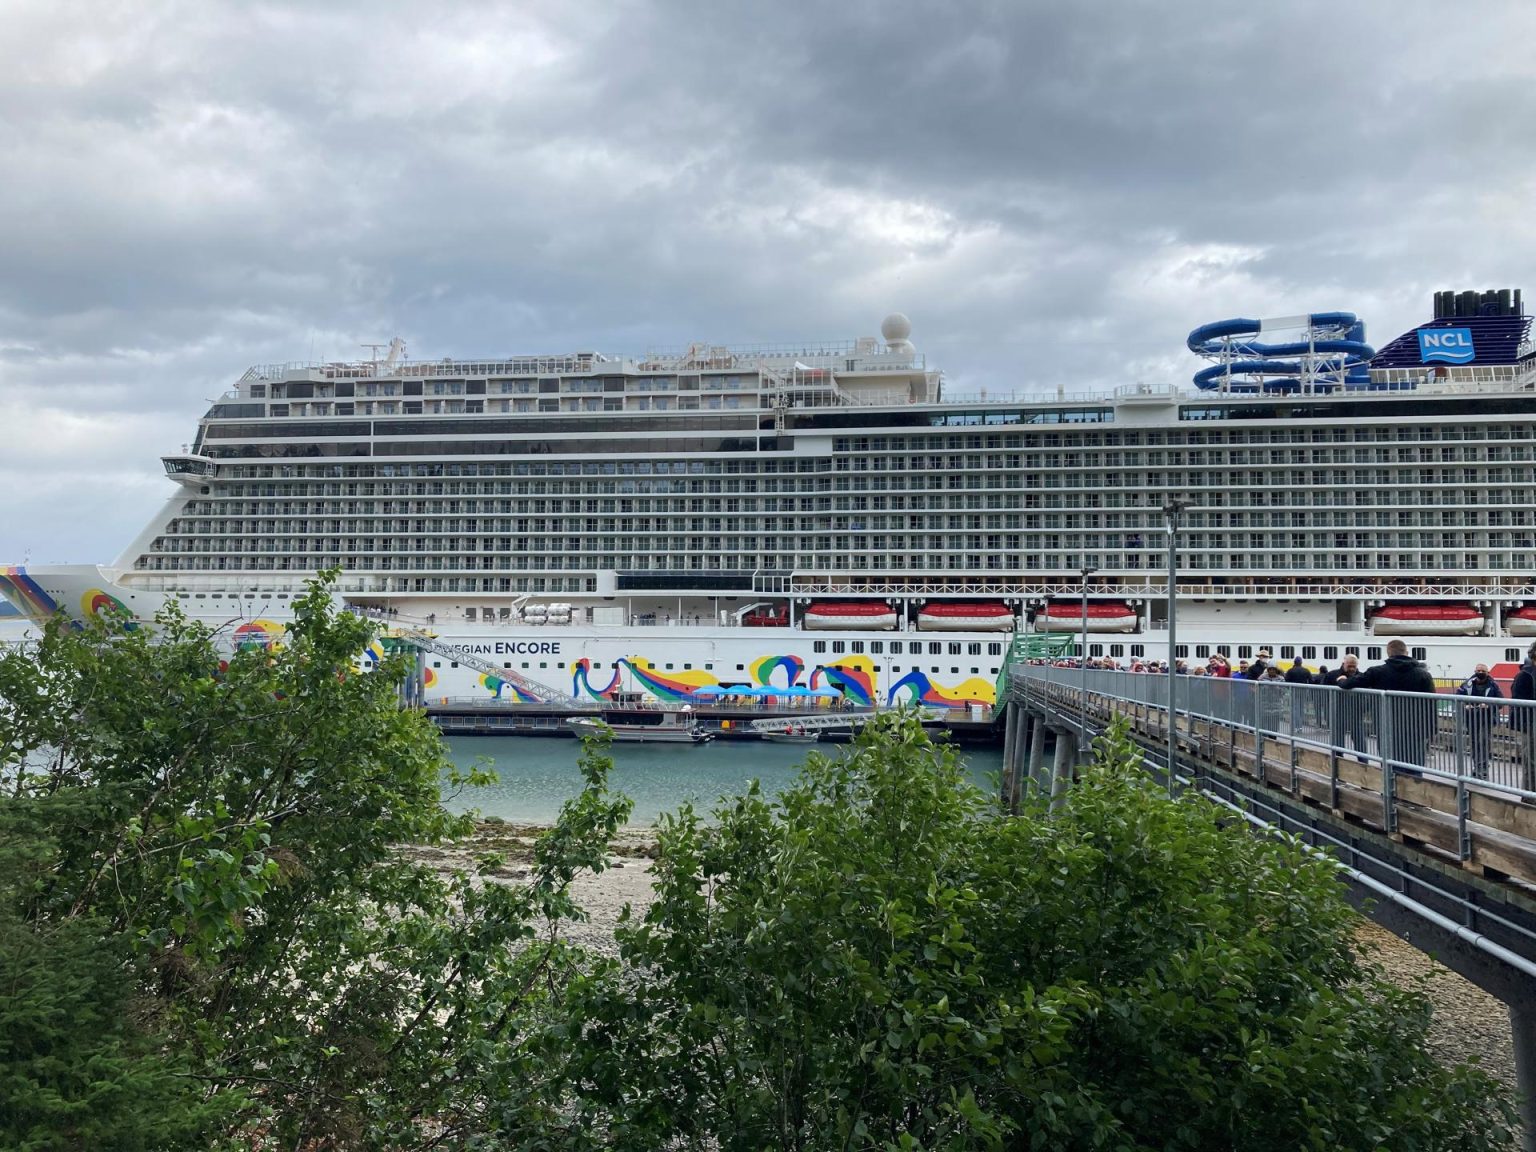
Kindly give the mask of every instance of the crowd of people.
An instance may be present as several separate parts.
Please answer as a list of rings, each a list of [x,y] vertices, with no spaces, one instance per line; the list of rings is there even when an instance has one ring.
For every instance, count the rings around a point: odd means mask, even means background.
[[[1374,753],[1404,764],[1427,766],[1431,741],[1440,730],[1439,687],[1426,665],[1412,657],[1405,642],[1397,638],[1388,642],[1384,662],[1363,670],[1356,655],[1346,653],[1337,669],[1307,667],[1298,656],[1284,670],[1265,648],[1234,666],[1224,652],[1213,653],[1203,664],[1176,660],[1178,675],[1249,681],[1262,681],[1339,689],[1342,695],[1306,693],[1297,700],[1298,720],[1329,729],[1332,746],[1366,756],[1375,737]],[[1488,665],[1480,662],[1454,690],[1454,695],[1468,698],[1454,709],[1454,729],[1464,740],[1464,754],[1474,778],[1488,779],[1498,729],[1504,725],[1514,737],[1515,761],[1521,765],[1521,787],[1536,791],[1536,646],[1534,642],[1509,686],[1508,700],[1532,703],[1509,706],[1502,686],[1491,675]],[[1167,675],[1166,661],[1089,657],[1089,669]],[[1082,668],[1082,660],[1072,658],[1048,661],[1058,668]],[[1355,690],[1373,690],[1393,694],[1383,697]]]

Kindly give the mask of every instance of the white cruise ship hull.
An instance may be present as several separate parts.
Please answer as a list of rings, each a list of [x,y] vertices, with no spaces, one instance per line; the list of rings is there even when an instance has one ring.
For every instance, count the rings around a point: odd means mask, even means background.
[[[531,697],[483,669],[490,664],[578,699],[600,702],[631,694],[660,703],[694,701],[699,688],[716,697],[764,686],[807,689],[807,695],[766,698],[767,709],[827,707],[809,691],[832,689],[858,707],[909,703],[957,709],[996,703],[996,682],[1013,638],[994,632],[884,632],[867,629],[828,631],[700,623],[471,623],[423,619],[405,602],[396,615],[379,615],[383,632],[407,627],[428,629],[443,646],[463,651],[479,668],[430,651],[420,655],[421,697],[430,704],[499,699],[513,702]],[[292,593],[165,594],[126,588],[111,570],[88,565],[4,570],[7,597],[17,599],[19,584],[37,605],[78,617],[119,607],[146,621],[170,598],[189,615],[223,632],[234,643],[278,641],[291,616]],[[1317,611],[1285,603],[1233,605],[1192,598],[1179,606],[1178,641],[1183,658],[1198,664],[1210,652],[1223,652],[1235,663],[1268,648],[1286,665],[1297,655],[1309,666],[1336,665],[1344,652],[1352,650],[1368,663],[1381,658],[1383,639],[1360,629],[1328,628]],[[1423,658],[1437,678],[1460,681],[1477,662],[1489,663],[1498,679],[1512,678],[1525,644],[1512,615],[1510,633],[1497,636],[1423,636]],[[1127,666],[1136,661],[1167,659],[1167,631],[1152,626],[1130,635],[1094,634],[1090,618],[1090,654]],[[0,620],[0,640],[17,641],[39,630],[39,620]]]

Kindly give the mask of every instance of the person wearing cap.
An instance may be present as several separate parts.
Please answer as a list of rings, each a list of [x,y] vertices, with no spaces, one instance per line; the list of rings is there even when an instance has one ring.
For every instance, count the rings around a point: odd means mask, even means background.
[[[1498,707],[1485,702],[1491,699],[1503,699],[1503,692],[1491,677],[1487,665],[1479,662],[1470,678],[1457,688],[1456,695],[1475,698],[1460,710],[1463,729],[1468,734],[1474,778],[1484,780],[1489,779],[1489,768],[1492,724]]]
[[[1243,677],[1250,680],[1258,680],[1263,678],[1272,655],[1268,649],[1260,649],[1257,653],[1254,661],[1250,664],[1245,665],[1242,671]]]

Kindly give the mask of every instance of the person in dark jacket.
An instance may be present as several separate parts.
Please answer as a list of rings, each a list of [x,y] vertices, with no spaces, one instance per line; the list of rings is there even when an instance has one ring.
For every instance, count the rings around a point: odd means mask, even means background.
[[[1517,743],[1521,760],[1521,774],[1520,787],[1529,791],[1536,791],[1536,703],[1529,703],[1510,708],[1510,724],[1517,734]],[[1536,644],[1534,642],[1528,650],[1526,659],[1521,665],[1511,685],[1510,699],[1514,701],[1536,702]]]
[[[1264,678],[1271,656],[1270,652],[1266,649],[1261,649],[1257,653],[1254,661],[1243,669],[1242,677],[1249,680],[1259,680]]]
[[[1385,748],[1389,737],[1393,761],[1423,767],[1426,763],[1428,746],[1435,727],[1436,709],[1434,700],[1414,701],[1397,696],[1382,698],[1379,711],[1378,738]],[[1346,680],[1341,687],[1347,690],[1372,689],[1395,693],[1423,694],[1433,697],[1436,691],[1434,679],[1425,666],[1410,657],[1405,641],[1394,639],[1388,643],[1386,661]]]
[[[1486,702],[1491,699],[1503,699],[1503,692],[1491,677],[1487,665],[1479,663],[1475,668],[1473,675],[1456,690],[1458,695],[1476,698],[1461,709],[1462,727],[1469,739],[1473,778],[1488,780],[1492,726],[1498,707]]]
[[[1302,689],[1293,688],[1289,694],[1295,698],[1292,705],[1292,715],[1305,723],[1314,724],[1318,723],[1315,693]],[[1314,683],[1312,674],[1306,667],[1298,656],[1284,675],[1284,680],[1291,685],[1310,685]]]
[[[1329,693],[1329,701],[1332,705],[1331,722],[1331,742],[1335,748],[1343,749],[1347,738],[1357,753],[1367,753],[1366,716],[1371,701],[1367,698],[1342,696],[1335,698]],[[1349,681],[1360,674],[1357,655],[1345,654],[1338,670],[1329,674],[1324,681],[1329,687],[1342,688]]]

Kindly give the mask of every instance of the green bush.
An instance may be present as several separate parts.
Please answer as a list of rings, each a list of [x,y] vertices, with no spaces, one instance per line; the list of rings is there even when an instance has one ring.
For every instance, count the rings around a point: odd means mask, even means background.
[[[1353,949],[1351,912],[1331,866],[1288,839],[1256,836],[1201,799],[1170,800],[1144,776],[1122,729],[1112,733],[1058,814],[1036,807],[1010,819],[965,781],[952,753],[932,747],[914,722],[887,721],[871,728],[846,759],[812,758],[799,782],[771,804],[754,791],[704,821],[689,808],[661,824],[657,900],[643,919],[620,930],[626,980],[586,989],[576,1012],[587,1022],[573,1068],[589,1121],[613,1147],[652,1148],[666,1137],[733,1148],[1479,1149],[1507,1146],[1512,1114],[1504,1094],[1478,1069],[1440,1067],[1424,1045],[1429,1009],[1422,996],[1391,987]]]

